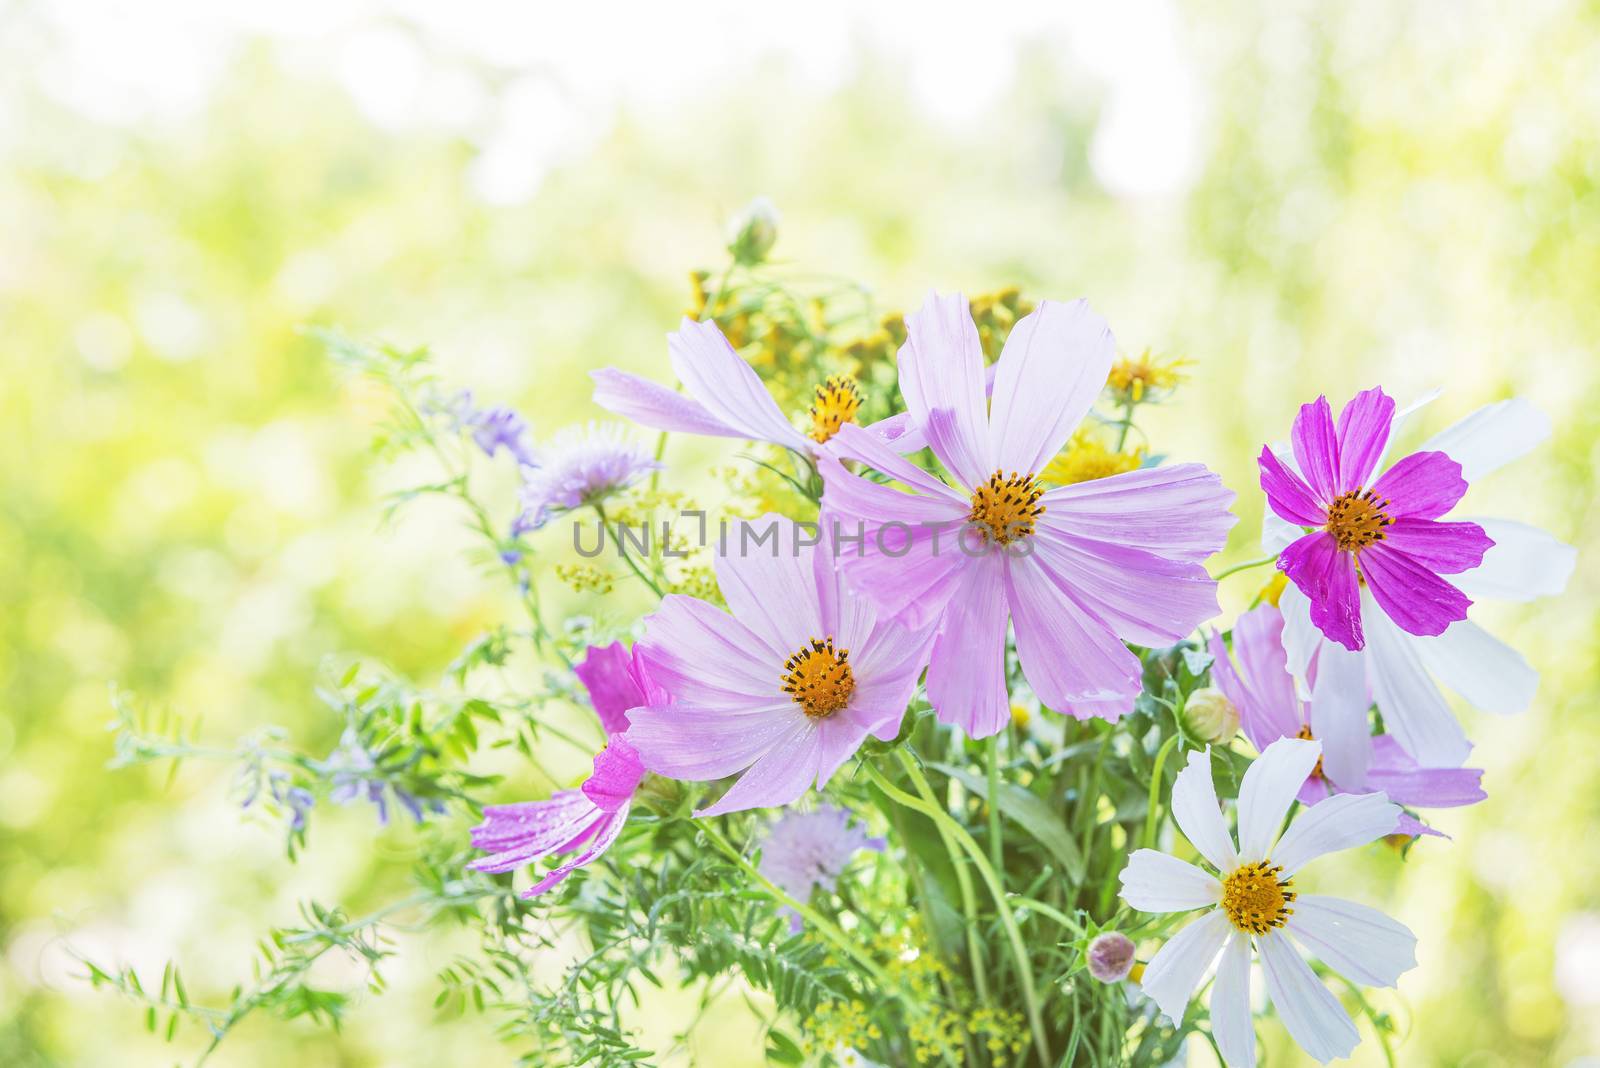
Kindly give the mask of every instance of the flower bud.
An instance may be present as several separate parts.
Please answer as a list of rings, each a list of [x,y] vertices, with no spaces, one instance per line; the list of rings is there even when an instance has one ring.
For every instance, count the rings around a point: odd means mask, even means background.
[[[1114,931],[1107,931],[1095,937],[1090,943],[1086,954],[1088,970],[1094,978],[1104,983],[1119,983],[1128,977],[1135,964],[1135,944],[1124,934]]]
[[[780,217],[778,211],[769,199],[759,195],[749,203],[742,213],[734,218],[729,226],[732,236],[728,247],[735,260],[742,265],[749,266],[762,263],[777,240]]]
[[[1210,687],[1204,687],[1190,694],[1183,710],[1184,727],[1188,734],[1201,741],[1214,744],[1225,744],[1233,738],[1239,727],[1239,717],[1237,709],[1220,690]]]

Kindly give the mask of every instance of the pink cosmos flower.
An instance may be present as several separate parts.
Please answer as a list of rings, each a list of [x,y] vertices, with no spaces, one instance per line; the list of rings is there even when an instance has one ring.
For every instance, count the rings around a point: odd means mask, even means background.
[[[1443,685],[1480,710],[1501,714],[1517,713],[1529,707],[1538,688],[1538,674],[1516,650],[1470,619],[1457,620],[1439,635],[1419,635],[1402,630],[1375,599],[1370,585],[1360,591],[1360,618],[1369,641],[1358,654],[1326,639],[1313,620],[1311,599],[1291,584],[1280,597],[1289,670],[1299,680],[1317,674],[1319,686],[1343,686],[1375,699],[1388,730],[1410,756],[1427,767],[1460,766],[1472,748],[1439,687]],[[1493,541],[1478,567],[1450,576],[1449,583],[1474,600],[1530,601],[1562,592],[1575,568],[1576,550],[1536,527],[1507,519],[1472,517]],[[1535,448],[1550,435],[1550,421],[1526,400],[1511,399],[1484,406],[1426,441],[1421,448],[1445,454],[1461,465],[1462,477],[1475,484]],[[1268,513],[1263,520],[1263,543],[1269,551],[1280,550],[1302,535],[1301,528]],[[1393,417],[1396,433],[1409,415],[1432,399],[1431,395]],[[1331,666],[1336,659],[1354,661],[1342,667]]]
[[[841,586],[829,538],[808,546],[800,526],[772,514],[753,525],[779,532],[764,545],[730,544],[714,560],[715,574],[732,615],[691,596],[669,595],[646,621],[645,647],[654,676],[674,696],[671,704],[654,703],[631,711],[629,738],[652,770],[683,780],[712,780],[744,772],[720,800],[695,815],[701,816],[794,802],[814,783],[819,789],[870,734],[893,739],[926,659],[927,637],[879,616],[864,599],[849,596]]]
[[[1371,736],[1368,715],[1370,704],[1356,656],[1340,648],[1326,660],[1323,678],[1310,681],[1311,700],[1305,700],[1297,692],[1283,644],[1284,618],[1276,607],[1266,604],[1242,615],[1234,626],[1231,658],[1219,633],[1210,638],[1213,680],[1239,711],[1241,729],[1259,753],[1281,737],[1320,740],[1323,756],[1298,791],[1299,801],[1312,806],[1335,794],[1383,792],[1395,803],[1411,807],[1458,807],[1484,800],[1480,769],[1421,767],[1390,734]],[[1432,832],[1410,814],[1402,813],[1395,833],[1414,835]],[[1352,662],[1357,675],[1353,683],[1333,675],[1351,670]]]
[[[823,503],[843,519],[865,526],[867,537],[839,561],[851,588],[910,626],[937,626],[926,690],[941,718],[977,738],[995,734],[1009,719],[1005,665],[1007,625],[1012,622],[1023,673],[1044,704],[1079,717],[1117,718],[1129,711],[1141,687],[1141,662],[1122,642],[1169,646],[1218,611],[1216,586],[1200,563],[1221,547],[1236,518],[1227,510],[1233,496],[1213,473],[1196,463],[1146,469],[1048,490],[1038,474],[1063,446],[1102,391],[1115,347],[1106,323],[1084,303],[1045,302],[1015,325],[996,366],[991,404],[986,402],[982,349],[964,297],[932,295],[907,322],[909,338],[899,355],[900,384],[912,423],[923,428],[934,453],[956,481],[954,486],[907,462],[871,435],[845,425],[819,464],[827,485]],[[914,491],[909,493],[845,470],[841,458],[859,460]]]
[[[1265,446],[1259,458],[1261,484],[1273,513],[1310,531],[1291,543],[1279,556],[1278,566],[1311,601],[1312,619],[1324,634],[1353,651],[1365,646],[1360,603],[1363,582],[1379,606],[1404,632],[1435,636],[1465,617],[1470,598],[1441,577],[1477,567],[1492,542],[1477,523],[1438,521],[1467,491],[1460,464],[1441,451],[1422,451],[1405,457],[1372,479],[1387,445],[1395,412],[1394,401],[1376,387],[1357,394],[1343,409],[1336,428],[1326,396],[1302,407],[1290,433],[1297,471]]]
[[[666,695],[655,682],[642,651],[636,646],[631,654],[618,642],[606,647],[592,647],[575,670],[589,691],[592,703],[608,739],[608,745],[595,757],[592,774],[579,789],[558,791],[547,800],[485,807],[484,822],[471,831],[473,847],[493,854],[469,865],[476,870],[499,874],[547,856],[573,853],[577,854],[554,868],[522,894],[531,899],[561,883],[571,872],[596,860],[616,841],[626,822],[635,790],[647,769],[624,734],[628,726],[628,709],[648,703],[665,703]]]
[[[683,385],[683,393],[611,367],[593,371],[595,403],[636,423],[659,430],[760,441],[785,447],[803,456],[813,456],[844,424],[853,425],[862,400],[856,383],[847,377],[831,376],[817,386],[809,413],[810,430],[804,435],[792,426],[754,370],[740,357],[714,322],[700,322],[684,317],[678,330],[668,335],[669,358],[674,372]],[[904,413],[875,423],[870,429],[903,453],[923,448],[924,441]]]

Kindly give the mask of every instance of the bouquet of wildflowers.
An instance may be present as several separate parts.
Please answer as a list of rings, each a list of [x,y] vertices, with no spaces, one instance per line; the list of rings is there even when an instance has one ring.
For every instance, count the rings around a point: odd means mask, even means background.
[[[934,294],[909,315],[879,315],[863,287],[791,273],[769,261],[776,216],[759,205],[738,230],[725,268],[695,275],[693,307],[667,341],[669,376],[595,370],[593,399],[623,422],[566,428],[538,440],[518,414],[442,388],[421,353],[328,338],[336,358],[392,392],[384,453],[421,453],[433,473],[399,499],[443,498],[464,515],[518,600],[518,613],[473,642],[434,689],[354,665],[324,689],[344,733],[331,755],[304,754],[270,731],[218,750],[123,707],[118,758],[127,765],[209,754],[236,760],[243,803],[282,820],[292,857],[314,847],[309,828],[318,804],[366,803],[417,822],[417,891],[361,918],[319,903],[266,939],[255,977],[218,1004],[192,998],[170,965],[158,988],[132,970],[89,964],[91,978],[144,1002],[152,1027],[199,1026],[207,1055],[251,1012],[338,1022],[351,994],[317,982],[313,965],[330,952],[355,958],[380,990],[389,922],[467,927],[479,946],[440,972],[440,1005],[488,1012],[527,1064],[682,1062],[695,1021],[670,1050],[641,1048],[634,1020],[650,984],[743,990],[764,1020],[765,1058],[776,1065],[1167,1065],[1197,1038],[1231,1067],[1255,1064],[1257,1028],[1281,1028],[1318,1062],[1349,1056],[1367,1028],[1387,1049],[1397,1028],[1366,996],[1415,966],[1415,939],[1405,925],[1362,903],[1306,892],[1303,871],[1336,889],[1342,851],[1433,836],[1427,811],[1484,799],[1468,743],[1440,688],[1492,713],[1526,708],[1538,681],[1521,656],[1468,619],[1475,598],[1529,599],[1560,592],[1573,567],[1573,551],[1525,524],[1453,516],[1469,485],[1534,447],[1549,431],[1539,414],[1515,399],[1487,407],[1412,450],[1403,447],[1407,414],[1379,387],[1356,394],[1338,414],[1319,396],[1258,455],[1267,556],[1214,574],[1205,567],[1234,526],[1233,492],[1201,462],[1164,456],[1139,427],[1141,410],[1179,392],[1181,361],[1120,354],[1107,323],[1086,303]],[[719,478],[727,498],[704,509],[675,488],[674,442],[686,434],[733,439],[739,460]],[[1218,579],[1275,562],[1277,571],[1230,627],[1219,623]],[[544,767],[552,744],[592,754],[590,773],[565,782]],[[483,466],[515,465],[519,499],[483,499]],[[651,604],[641,619],[615,612],[618,584],[636,584]],[[559,583],[586,613],[555,619],[545,605]],[[517,773],[486,775],[483,755],[514,752]],[[554,713],[573,704],[593,710],[583,731]]]

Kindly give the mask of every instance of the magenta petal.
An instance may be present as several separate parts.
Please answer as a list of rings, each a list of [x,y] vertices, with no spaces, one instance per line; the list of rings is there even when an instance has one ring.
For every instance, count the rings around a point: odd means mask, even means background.
[[[1264,445],[1258,460],[1261,488],[1266,495],[1269,505],[1276,514],[1288,522],[1303,526],[1323,526],[1327,517],[1326,508],[1318,501],[1314,490],[1296,473],[1280,460],[1270,447]]]
[[[1449,511],[1466,492],[1467,483],[1462,476],[1460,464],[1441,452],[1419,452],[1408,455],[1390,467],[1371,487],[1377,496],[1387,501],[1383,509],[1392,517],[1412,517],[1422,519],[1435,519]]]
[[[1310,600],[1310,619],[1324,635],[1352,650],[1360,650],[1364,644],[1356,569],[1351,554],[1339,550],[1334,537],[1322,530],[1302,536],[1283,550],[1277,565]]]
[[[962,582],[946,608],[944,620],[934,643],[926,679],[927,694],[941,721],[959,727],[971,737],[980,738],[995,734],[1010,720],[1009,702],[1005,679],[1006,601],[1003,578],[1004,564],[998,553],[966,561]]]
[[[1378,605],[1402,629],[1412,634],[1426,636],[1442,634],[1451,623],[1465,618],[1471,602],[1469,598],[1421,563],[1385,542],[1379,542],[1365,548],[1360,555],[1362,573]]]
[[[1212,681],[1238,709],[1241,729],[1259,752],[1281,737],[1295,737],[1304,721],[1300,702],[1287,669],[1287,655],[1282,644],[1283,616],[1273,605],[1263,605],[1240,616],[1233,629],[1232,659],[1220,634],[1213,634],[1208,645],[1213,657]],[[1233,658],[1237,658],[1239,667],[1235,668]]]
[[[602,811],[613,812],[629,802],[646,772],[638,754],[624,736],[617,736],[594,758],[592,774],[581,787],[582,792]]]
[[[1320,501],[1330,501],[1338,494],[1339,472],[1339,457],[1338,442],[1330,406],[1325,396],[1320,396],[1316,401],[1302,406],[1292,426],[1291,443],[1298,467]]]
[[[1479,524],[1468,522],[1446,522],[1402,516],[1385,529],[1383,541],[1388,547],[1402,552],[1426,568],[1439,574],[1456,574],[1479,566],[1485,553],[1494,543]]]
[[[471,830],[471,840],[474,848],[495,854],[472,863],[473,869],[496,872],[510,870],[528,861],[565,846],[592,826],[597,809],[580,790],[558,791],[547,800],[485,807],[483,822]]]
[[[1346,404],[1340,415],[1337,429],[1339,444],[1339,492],[1345,492],[1364,487],[1382,456],[1390,435],[1396,407],[1395,402],[1378,387],[1360,392]]]
[[[626,822],[629,806],[624,805],[616,811],[605,815],[596,826],[594,835],[582,853],[552,870],[522,894],[523,898],[532,898],[540,895],[562,882],[573,871],[587,865],[606,852],[619,836]]]
[[[606,647],[590,646],[583,661],[575,666],[574,671],[589,693],[591,703],[608,737],[626,730],[628,725],[627,711],[647,702],[635,673],[633,656],[619,641]]]
[[[718,419],[696,400],[659,384],[613,368],[603,368],[590,372],[595,385],[593,400],[599,406],[642,426],[660,430],[714,436],[745,438],[746,433]]]
[[[1056,711],[1082,719],[1094,716],[1114,721],[1131,709],[1134,698],[1140,690],[1141,668],[1138,658],[1121,642],[1109,626],[1078,601],[1071,576],[1054,571],[1045,555],[1006,561],[1006,594],[1013,616],[1018,654],[1026,679],[1045,704]]]

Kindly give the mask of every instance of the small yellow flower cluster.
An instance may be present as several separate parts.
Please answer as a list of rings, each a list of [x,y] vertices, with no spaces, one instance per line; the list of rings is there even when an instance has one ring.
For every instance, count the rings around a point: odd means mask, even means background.
[[[1009,286],[993,292],[972,297],[969,302],[973,319],[987,360],[991,363],[998,358],[1010,331],[1017,321],[1034,310],[1035,304],[1022,298],[1018,286]]]
[[[864,1002],[859,999],[823,1003],[818,1007],[806,1024],[807,1030],[802,1046],[808,1056],[814,1056],[818,1050],[829,1050],[839,1047],[859,1049],[882,1037],[881,1028],[869,1019]]]
[[[703,565],[691,565],[682,568],[676,579],[672,581],[668,592],[695,597],[716,605],[724,605],[723,599],[713,571],[710,567]]]
[[[967,1027],[970,1034],[976,1036],[990,1054],[989,1063],[997,1068],[1007,1063],[1007,1055],[1015,1056],[1021,1053],[1026,1044],[1026,1032],[1024,1018],[1021,1013],[991,1008],[979,1008],[969,1018]]]
[[[579,593],[588,592],[602,595],[611,593],[614,583],[613,576],[601,569],[585,564],[557,563],[555,567],[555,573],[560,580]]]
[[[1113,364],[1106,385],[1116,403],[1125,407],[1160,401],[1170,394],[1184,378],[1180,369],[1189,365],[1188,359],[1157,356],[1148,347],[1137,358],[1121,357]]]
[[[842,347],[842,354],[854,364],[854,372],[858,378],[872,378],[875,368],[891,366],[900,347],[905,341],[907,334],[903,316],[898,313],[892,313],[882,318],[877,329],[867,336],[850,341]]]
[[[1084,426],[1074,433],[1067,445],[1041,472],[1042,478],[1060,485],[1068,485],[1090,481],[1138,469],[1144,462],[1145,450],[1141,447],[1126,451],[1107,448],[1096,431]]]

